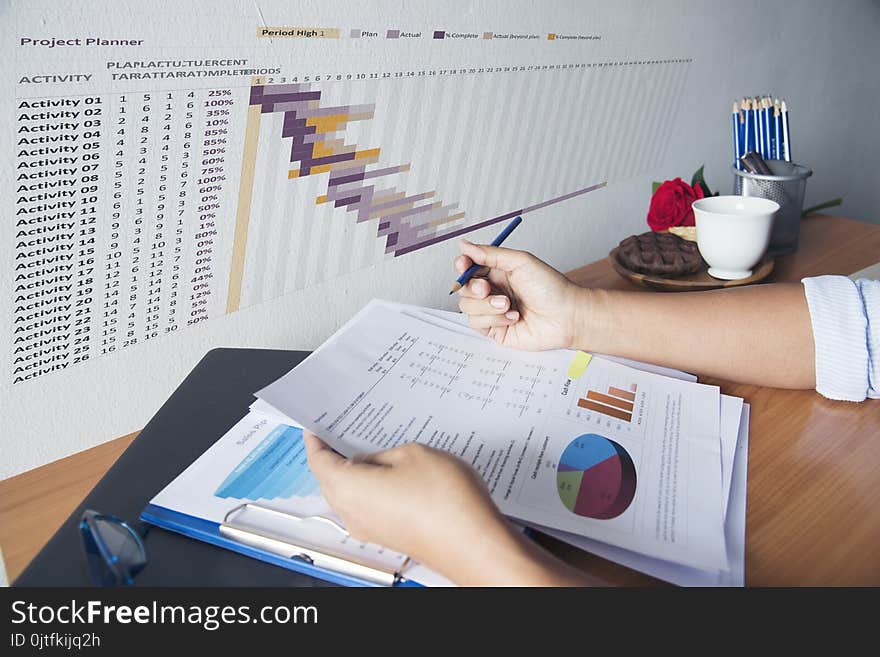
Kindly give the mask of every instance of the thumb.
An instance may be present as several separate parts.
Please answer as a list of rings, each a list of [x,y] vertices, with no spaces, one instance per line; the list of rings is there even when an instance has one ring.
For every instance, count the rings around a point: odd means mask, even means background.
[[[397,459],[382,456],[388,452],[380,452],[373,455],[348,458],[341,455],[308,430],[303,430],[303,441],[307,454],[309,469],[318,480],[323,490],[327,493],[327,487],[334,487],[343,483],[356,488],[371,480],[379,472],[386,469],[380,466],[392,465]]]
[[[303,442],[306,450],[309,468],[318,479],[322,480],[329,476],[347,461],[345,458],[333,450],[325,443],[312,433],[307,430],[303,430]]]
[[[527,252],[500,247],[474,244],[466,240],[460,240],[460,251],[476,263],[494,269],[498,269],[510,273],[516,269],[530,263],[531,255]]]

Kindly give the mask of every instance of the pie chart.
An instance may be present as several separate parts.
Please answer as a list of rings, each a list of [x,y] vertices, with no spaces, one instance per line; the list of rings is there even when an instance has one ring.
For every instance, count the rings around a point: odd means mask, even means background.
[[[617,442],[596,434],[585,434],[577,437],[568,445],[560,457],[557,469],[557,485],[560,499],[570,511],[580,516],[598,519],[609,519],[617,517],[625,511],[633,500],[636,489],[636,471],[632,459],[626,450]]]

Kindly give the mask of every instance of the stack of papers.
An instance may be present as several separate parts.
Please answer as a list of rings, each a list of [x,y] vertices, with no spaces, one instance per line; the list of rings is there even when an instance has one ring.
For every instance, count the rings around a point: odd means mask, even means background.
[[[338,520],[324,499],[308,465],[301,432],[305,426],[347,457],[416,441],[454,453],[472,465],[485,482],[495,503],[514,524],[530,527],[603,557],[679,585],[742,586],[744,582],[744,542],[748,424],[748,406],[687,374],[670,369],[574,351],[525,352],[502,348],[469,328],[460,314],[374,300],[300,365],[257,394],[249,413],[151,501],[151,506],[175,514],[176,522],[153,518],[151,522],[236,550],[236,546],[203,527],[219,527],[220,536],[229,528],[229,517],[250,536],[274,537],[392,572],[424,585],[451,585],[445,577],[383,546],[364,544],[322,522],[296,522],[293,534],[290,517]],[[194,532],[193,521],[208,523]]]
[[[507,517],[605,558],[679,585],[742,586],[744,582],[744,545],[748,410],[742,399],[722,395],[718,387],[698,384],[693,376],[663,368],[568,350],[528,352],[505,349],[468,328],[463,315],[374,300],[293,371],[259,392],[245,424],[262,417],[268,426],[307,427],[343,455],[353,456],[416,441],[454,453],[469,462],[485,481],[495,502]],[[271,504],[285,502],[293,489],[304,499],[321,499],[316,486],[309,489],[276,473],[272,481],[236,497]],[[443,583],[438,576],[425,569],[413,578],[424,583]]]

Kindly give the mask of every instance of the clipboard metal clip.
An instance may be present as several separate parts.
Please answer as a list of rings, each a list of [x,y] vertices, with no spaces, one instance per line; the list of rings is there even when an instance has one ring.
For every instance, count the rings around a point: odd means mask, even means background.
[[[402,579],[402,573],[411,560],[406,555],[396,569],[364,557],[359,557],[311,544],[306,540],[299,540],[277,530],[279,522],[290,523],[291,529],[311,524],[330,528],[344,539],[350,536],[349,532],[333,519],[317,515],[301,516],[265,507],[252,503],[244,503],[230,510],[219,527],[220,534],[239,543],[283,557],[304,561],[317,567],[348,575],[352,577],[383,586],[393,586]],[[272,526],[266,528],[267,523]]]

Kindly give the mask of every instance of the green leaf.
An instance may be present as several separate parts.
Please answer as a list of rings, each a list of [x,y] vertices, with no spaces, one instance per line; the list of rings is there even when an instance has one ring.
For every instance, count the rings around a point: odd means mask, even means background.
[[[839,197],[811,207],[802,211],[802,218],[814,212],[824,209],[837,206],[842,204],[844,198]]]
[[[717,192],[714,194],[711,192],[704,180],[698,180],[695,186],[699,185],[703,192],[705,197],[709,197],[710,196],[717,195]]]
[[[704,165],[701,165],[693,175],[692,177],[691,184],[692,187],[701,182],[705,184],[704,177]]]
[[[662,182],[656,182],[656,181],[652,183],[652,194],[654,194],[662,184]]]

